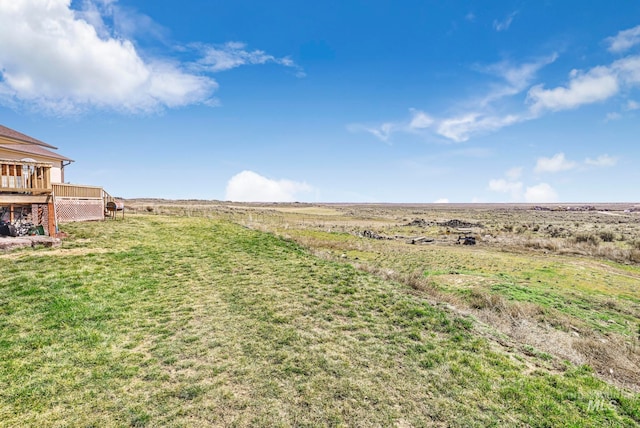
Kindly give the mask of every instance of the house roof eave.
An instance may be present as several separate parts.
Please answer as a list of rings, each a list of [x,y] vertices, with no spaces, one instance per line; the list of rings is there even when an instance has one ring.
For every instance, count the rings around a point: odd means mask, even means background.
[[[29,136],[21,133],[10,128],[0,125],[0,139],[10,140],[7,142],[12,142],[20,144],[32,144],[56,150],[58,148],[54,146]]]

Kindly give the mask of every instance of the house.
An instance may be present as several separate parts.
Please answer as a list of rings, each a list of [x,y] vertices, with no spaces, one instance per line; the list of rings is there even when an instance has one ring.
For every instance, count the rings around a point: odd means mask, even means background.
[[[64,184],[65,169],[73,160],[56,152],[56,147],[4,126],[0,125],[0,225],[6,229],[9,224],[18,234],[41,233],[53,236],[57,233],[57,223],[67,221],[100,220],[104,219],[105,205],[107,199],[112,199],[101,187]]]

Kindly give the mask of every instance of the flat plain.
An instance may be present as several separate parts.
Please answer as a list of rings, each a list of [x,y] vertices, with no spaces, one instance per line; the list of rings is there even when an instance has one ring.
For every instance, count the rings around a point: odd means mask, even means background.
[[[513,205],[234,204],[210,201],[127,200],[125,219],[60,225],[68,235],[60,249],[23,249],[0,254],[0,384],[0,426],[640,426],[640,212],[635,204]]]

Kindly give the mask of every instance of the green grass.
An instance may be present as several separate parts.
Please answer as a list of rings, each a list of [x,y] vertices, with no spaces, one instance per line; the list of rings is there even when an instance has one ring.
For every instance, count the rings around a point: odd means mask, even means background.
[[[471,289],[481,288],[487,292],[500,295],[512,301],[532,303],[571,317],[579,324],[584,324],[600,332],[615,332],[630,338],[636,336],[637,322],[640,317],[640,267],[628,266],[612,262],[566,256],[512,253],[459,246],[414,246],[396,242],[374,241],[342,233],[288,230],[287,234],[304,243],[317,248],[328,248],[338,254],[344,251],[352,260],[402,273],[420,272],[443,292],[467,296]]]
[[[433,307],[405,286],[359,271],[349,264],[320,259],[294,242],[219,220],[153,216],[130,216],[124,221],[63,225],[70,235],[61,249],[26,249],[0,256],[0,426],[393,426],[639,426],[640,396],[614,388],[597,379],[588,367],[567,365],[561,373],[546,370],[544,353],[531,360],[507,353],[474,334],[474,321]]]

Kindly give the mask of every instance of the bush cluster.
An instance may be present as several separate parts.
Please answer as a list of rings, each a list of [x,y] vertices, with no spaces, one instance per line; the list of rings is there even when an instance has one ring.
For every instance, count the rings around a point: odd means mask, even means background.
[[[573,238],[574,242],[579,243],[585,243],[591,245],[596,246],[600,244],[600,237],[597,235],[593,233],[577,233]]]

